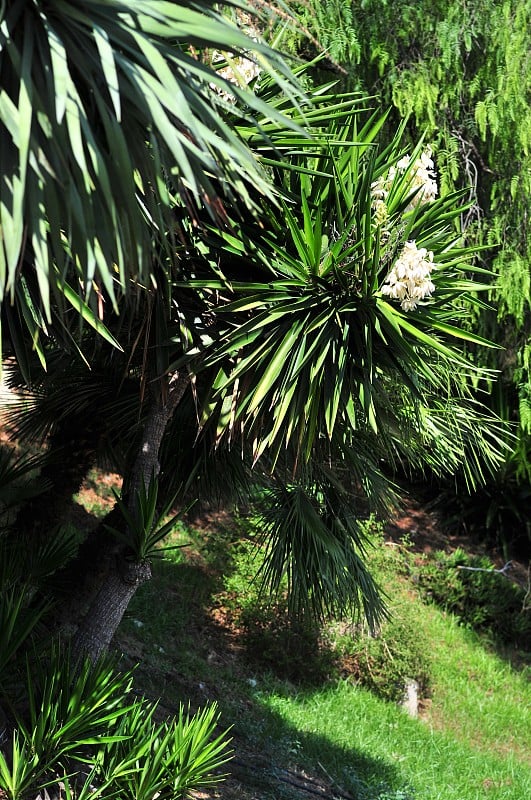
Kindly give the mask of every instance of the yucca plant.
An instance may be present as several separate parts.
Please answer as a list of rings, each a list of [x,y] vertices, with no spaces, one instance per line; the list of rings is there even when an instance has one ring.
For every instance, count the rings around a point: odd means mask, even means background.
[[[147,488],[142,482],[140,489],[132,498],[131,509],[123,501],[115,492],[117,507],[123,519],[125,531],[110,526],[106,526],[110,534],[126,547],[128,557],[138,562],[163,557],[165,551],[176,548],[160,545],[173,527],[180,514],[173,514],[168,518],[176,497],[171,497],[161,508],[158,504],[159,490],[159,479],[153,476]]]
[[[308,573],[303,549],[288,548],[286,558],[274,562],[298,577],[316,598],[322,585],[333,589],[365,585],[361,605],[368,609],[374,598],[369,579],[360,582],[362,554],[352,525],[338,522],[352,517],[347,501],[350,493],[364,494],[374,506],[387,506],[391,495],[389,474],[409,462],[420,466],[431,461],[442,470],[471,455],[471,480],[478,474],[473,455],[479,446],[497,464],[499,446],[495,420],[488,420],[470,400],[472,380],[482,379],[459,347],[463,338],[487,344],[460,328],[459,296],[482,287],[469,279],[468,252],[458,247],[459,196],[435,198],[429,156],[421,143],[408,162],[400,145],[401,130],[390,147],[379,149],[377,136],[385,121],[380,114],[366,115],[359,95],[335,96],[332,85],[315,90],[307,117],[312,137],[299,132],[305,116],[291,104],[289,125],[279,126],[280,116],[288,116],[288,104],[268,78],[258,78],[255,89],[267,99],[258,134],[235,107],[233,115],[239,138],[256,149],[271,178],[279,202],[264,202],[260,218],[236,212],[229,229],[198,227],[182,218],[183,244],[178,272],[157,260],[157,286],[137,286],[138,305],[134,313],[127,308],[110,331],[126,347],[122,377],[134,376],[146,401],[135,454],[129,460],[124,501],[130,514],[139,476],[157,473],[161,437],[182,394],[169,404],[174,378],[203,401],[203,423],[213,446],[232,446],[239,437],[245,468],[259,464],[264,476],[275,471],[275,478],[306,493],[318,519],[334,527],[334,544],[342,550],[341,558],[328,560],[330,575],[324,569],[329,546],[322,546],[323,525],[301,525],[299,529],[314,533],[320,558],[311,560]],[[113,604],[118,622],[137,586],[150,575],[148,569],[131,576],[132,563],[125,548],[99,572],[105,574],[77,633],[85,648],[105,648],[114,632],[110,628],[100,637],[105,611]],[[344,508],[332,519],[321,487],[335,481]],[[331,478],[310,486],[303,473],[318,464],[328,465]],[[428,181],[418,183],[419,166],[430,173]],[[412,289],[397,275],[398,268],[408,273]],[[192,406],[190,426],[198,431]],[[348,576],[346,583],[339,579],[338,569]],[[324,597],[314,607],[327,608]]]
[[[19,585],[15,588],[2,589],[0,597],[0,682],[4,670],[13,658],[23,647],[28,645],[28,641],[38,625],[43,615],[47,610],[46,604],[42,602],[36,606],[28,609],[28,586]]]
[[[79,660],[71,655],[70,646],[59,643],[41,623],[50,607],[46,602],[46,581],[74,554],[77,543],[73,532],[57,532],[28,552],[4,535],[0,536],[0,792],[10,800],[25,800],[40,793],[45,796],[61,781],[68,796],[110,797],[118,793],[133,798],[151,798],[157,791],[167,798],[182,798],[193,788],[220,780],[219,768],[229,757],[227,735],[215,732],[219,716],[215,707],[208,707],[193,715],[181,709],[175,719],[162,723],[152,721],[156,706],[132,694],[132,672],[119,670],[113,658]],[[150,531],[149,521],[156,523],[156,481],[144,494],[144,528]],[[20,476],[14,467],[4,471],[4,477]]]
[[[352,499],[337,479],[314,474],[311,479],[288,482],[282,481],[262,494],[259,509],[260,542],[264,550],[264,559],[257,576],[261,583],[261,589],[271,596],[286,591],[288,614],[293,617],[305,618],[320,622],[326,619],[360,615],[366,620],[371,630],[375,630],[386,613],[383,594],[366,567],[368,543],[361,527],[359,514]]]
[[[36,788],[36,778],[40,773],[40,756],[32,749],[31,744],[24,739],[17,731],[13,731],[7,748],[0,750],[0,787],[9,800],[20,800],[31,790]]]
[[[157,705],[132,694],[132,673],[119,671],[113,660],[106,658],[94,663],[87,661],[80,665],[73,662],[67,648],[54,646],[49,657],[35,653],[28,663],[24,696],[19,706],[10,709],[15,723],[0,752],[0,788],[10,800],[21,800],[62,781],[75,797],[121,796],[137,800],[149,800],[157,793],[170,800],[186,797],[190,790],[220,780],[219,768],[230,758],[228,734],[215,731],[220,716],[214,704],[193,714],[181,708],[175,718],[162,722],[154,722]]]
[[[148,800],[156,794],[170,800],[189,796],[190,790],[214,784],[223,778],[219,770],[230,758],[229,741],[226,731],[220,733],[215,730],[220,718],[215,703],[193,715],[181,706],[175,718],[159,723],[153,719],[157,707],[142,699],[133,710],[124,717],[118,729],[119,734],[113,743],[101,749],[97,757],[98,770],[108,790],[131,800]]]
[[[488,288],[483,271],[473,266],[473,252],[460,244],[461,193],[439,197],[433,155],[422,141],[412,153],[403,152],[400,129],[391,145],[380,149],[377,138],[386,118],[378,114],[351,113],[347,120],[338,102],[322,116],[311,145],[288,157],[289,169],[271,162],[282,191],[282,214],[265,212],[261,226],[242,226],[238,235],[213,235],[210,245],[217,254],[216,277],[189,281],[217,323],[186,356],[196,370],[217,369],[203,405],[203,426],[214,428],[219,446],[240,441],[252,451],[256,468],[272,471],[281,484],[271,495],[272,507],[264,516],[270,539],[270,561],[262,568],[268,587],[279,587],[285,574],[296,606],[324,610],[335,595],[343,609],[356,591],[366,614],[381,609],[375,601],[375,588],[363,568],[363,552],[348,497],[364,493],[372,506],[386,506],[393,495],[392,474],[410,467],[451,471],[466,462],[468,484],[474,486],[501,463],[508,444],[503,424],[479,403],[477,390],[490,374],[474,366],[461,345],[466,341],[488,347],[496,346],[466,330],[461,298],[481,306],[480,292]],[[325,482],[316,465],[327,465],[330,474]]]
[[[80,664],[71,658],[68,648],[54,643],[49,656],[39,657],[36,653],[26,664],[26,675],[25,708],[15,712],[17,727],[47,767],[65,762],[65,757],[83,759],[89,745],[113,740],[114,728],[121,717],[128,712],[130,705],[128,698],[132,683],[132,674],[118,672],[113,660],[107,657],[102,659],[92,668],[92,663],[86,660]]]
[[[77,540],[73,530],[66,528],[51,531],[48,541],[34,542],[30,548],[10,538],[5,530],[0,535],[0,695],[5,680],[12,675],[13,669],[17,670],[17,661],[26,653],[33,643],[41,637],[40,624],[52,606],[51,598],[43,588],[49,578],[73,556],[77,547]],[[19,475],[15,468],[14,474]]]
[[[166,285],[170,312],[161,322],[156,314],[157,336],[176,334],[161,352],[169,373],[182,369],[182,361],[171,364],[171,353],[185,350],[184,362],[198,374],[194,389],[203,402],[204,454],[208,470],[208,448],[217,446],[220,453],[240,438],[243,476],[255,462],[254,477],[286,487],[274,497],[290,503],[270,526],[272,567],[266,574],[269,588],[282,586],[281,575],[289,572],[294,606],[319,612],[347,607],[347,594],[370,616],[372,606],[378,616],[376,589],[363,569],[363,547],[355,528],[359,509],[352,506],[352,495],[366,497],[370,507],[386,511],[398,495],[391,475],[409,466],[451,471],[465,461],[470,485],[481,479],[480,451],[494,467],[504,446],[498,421],[483,410],[471,391],[482,377],[460,348],[465,338],[487,346],[488,342],[461,330],[459,298],[465,292],[479,305],[480,280],[471,281],[470,253],[459,245],[460,196],[435,197],[432,161],[422,143],[407,159],[400,145],[400,130],[391,146],[380,151],[377,138],[385,119],[379,114],[367,114],[358,96],[333,97],[329,86],[314,97],[312,140],[297,140],[292,133],[270,129],[271,145],[260,150],[283,194],[281,216],[266,207],[258,225],[250,217],[226,235],[214,229],[191,240],[189,271],[204,277]],[[188,403],[189,421],[179,420],[189,437],[169,425],[162,474],[167,490],[172,451],[181,452],[172,442],[186,440],[192,448],[197,431],[192,403]],[[395,276],[399,263],[404,270],[421,269],[410,290]],[[284,103],[265,81],[264,91],[272,93],[268,102]],[[427,189],[418,176],[422,168],[430,173]],[[313,549],[301,545],[303,538],[313,536]],[[328,475],[318,474],[318,464],[328,466]],[[390,295],[398,283],[402,297]],[[150,534],[140,526],[140,540]],[[292,530],[280,522],[290,519]],[[313,516],[301,512],[312,507]]]
[[[339,126],[324,153],[289,174],[282,214],[268,220],[269,230],[256,242],[239,242],[240,251],[263,261],[263,281],[237,281],[228,271],[227,280],[197,282],[198,288],[216,289],[227,302],[217,302],[215,313],[228,323],[214,344],[201,354],[201,363],[222,365],[214,389],[214,397],[231,397],[233,417],[225,423],[226,432],[236,432],[240,421],[245,423],[246,436],[256,436],[256,458],[268,448],[277,456],[291,442],[295,442],[301,459],[308,461],[317,443],[370,430],[400,447],[400,431],[422,427],[421,410],[428,414],[432,398],[439,395],[454,400],[469,397],[472,376],[481,374],[462,352],[459,341],[468,340],[487,346],[494,345],[460,328],[458,297],[465,292],[479,304],[476,293],[487,286],[472,280],[471,252],[459,247],[452,222],[460,216],[459,194],[425,203],[415,202],[419,190],[412,186],[412,172],[396,170],[401,155],[397,140],[379,156],[373,140],[383,120],[373,120],[361,128]],[[383,175],[388,184],[384,223],[377,216],[378,187]],[[411,155],[412,165],[421,158],[422,149]],[[427,292],[410,298],[406,286],[409,280],[412,293]],[[391,293],[398,285],[403,294],[395,299]],[[410,277],[414,271],[425,270],[425,277]],[[397,264],[404,274],[400,280],[396,275]],[[234,251],[239,245],[231,238],[230,247]]]

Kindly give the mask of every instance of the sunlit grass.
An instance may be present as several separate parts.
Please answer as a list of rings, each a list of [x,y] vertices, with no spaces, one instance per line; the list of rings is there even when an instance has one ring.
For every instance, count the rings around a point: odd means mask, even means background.
[[[74,498],[86,511],[96,517],[101,518],[110,511],[115,502],[115,492],[119,494],[121,486],[121,478],[118,474],[103,472],[98,469],[91,469],[80,492]]]
[[[401,710],[376,698],[365,691],[343,682],[335,687],[302,695],[261,694],[261,703],[277,715],[282,724],[295,728],[300,732],[304,757],[311,762],[327,759],[324,766],[334,772],[343,785],[355,787],[351,772],[376,788],[387,765],[396,769],[395,785],[410,785],[419,797],[434,800],[473,800],[487,796],[496,800],[519,800],[531,796],[531,770],[519,761],[515,753],[509,752],[503,757],[489,754],[453,737],[452,733],[435,730],[425,721],[410,718]],[[335,757],[329,761],[321,739],[336,748],[333,752],[343,753],[343,759]],[[362,757],[368,755],[376,761],[376,765],[364,769]]]
[[[491,650],[477,634],[460,626],[455,616],[443,614],[435,608],[425,607],[420,627],[427,643],[433,650],[433,664],[434,694],[429,718],[434,727],[450,732],[462,741],[473,743],[478,749],[506,756],[511,753],[531,763],[531,689],[526,672],[518,672]]]
[[[333,680],[319,688],[303,690],[241,660],[217,658],[223,649],[221,628],[217,634],[208,613],[218,603],[232,603],[245,602],[245,588],[250,569],[249,547],[231,547],[230,559],[221,531],[213,540],[221,562],[232,575],[224,582],[203,534],[179,522],[166,543],[179,548],[165,552],[163,559],[154,563],[154,579],[139,590],[129,609],[121,631],[140,645],[142,666],[140,677],[147,690],[169,704],[186,700],[186,692],[198,704],[214,698],[220,701],[224,724],[233,724],[235,736],[276,763],[331,777],[337,786],[360,800],[518,800],[531,797],[531,688],[523,671],[518,673],[481,638],[463,626],[454,617],[421,600],[404,567],[404,550],[386,546],[376,537],[374,568],[390,596],[391,612],[414,619],[419,638],[431,658],[432,679],[431,696],[415,720],[392,703],[381,700],[348,680]]]

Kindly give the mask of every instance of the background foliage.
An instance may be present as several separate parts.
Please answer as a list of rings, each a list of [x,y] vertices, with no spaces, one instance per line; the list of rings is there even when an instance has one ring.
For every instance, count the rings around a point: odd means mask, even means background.
[[[402,0],[366,0],[362,2],[305,0],[286,3],[299,21],[299,30],[286,34],[286,45],[299,52],[326,51],[328,58],[322,65],[342,77],[343,84],[376,95],[384,108],[391,107],[390,125],[406,117],[406,136],[415,140],[421,132],[433,143],[442,194],[464,187],[472,203],[462,218],[470,246],[489,246],[478,254],[478,263],[493,270],[490,298],[493,307],[479,310],[466,307],[470,328],[495,340],[505,348],[498,353],[472,350],[473,358],[500,370],[500,377],[490,388],[490,403],[499,415],[515,424],[519,440],[497,480],[496,492],[503,483],[508,505],[515,505],[523,484],[528,484],[531,477],[530,443],[531,439],[531,288],[530,279],[531,245],[528,234],[528,213],[531,184],[531,118],[529,114],[531,8],[526,0],[441,0],[413,3]],[[503,532],[493,516],[482,516],[482,527],[491,525],[495,536]],[[525,515],[519,514],[519,528],[526,529]],[[313,37],[309,46],[306,31]]]

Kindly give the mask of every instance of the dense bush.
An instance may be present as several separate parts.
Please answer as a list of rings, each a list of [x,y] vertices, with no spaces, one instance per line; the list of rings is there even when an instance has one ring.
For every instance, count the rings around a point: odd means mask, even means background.
[[[352,680],[383,698],[398,702],[403,698],[405,683],[409,680],[417,680],[420,696],[429,696],[431,680],[430,658],[424,646],[414,619],[404,606],[400,606],[375,634],[371,635],[365,625],[355,622],[329,620],[320,626],[307,619],[290,617],[285,599],[280,595],[274,601],[260,594],[258,582],[248,582],[258,568],[262,556],[248,540],[233,549],[233,570],[225,578],[225,591],[218,599],[230,613],[233,623],[242,635],[241,639],[248,663],[256,668],[269,670],[276,676],[299,685],[318,685],[340,677]],[[365,525],[367,533],[376,546],[372,552],[371,566],[379,582],[384,583],[391,574],[396,577],[404,568],[403,557],[394,550],[384,547],[381,525],[372,520]]]
[[[432,600],[445,609],[457,615],[463,623],[478,631],[486,632],[498,642],[525,648],[531,639],[531,614],[525,608],[525,590],[505,575],[495,571],[493,564],[487,556],[471,556],[459,548],[450,554],[439,551],[428,557],[416,569],[418,584],[424,596]]]
[[[268,669],[278,677],[300,685],[318,685],[331,679],[346,678],[387,700],[399,702],[403,699],[406,683],[411,680],[417,681],[420,696],[426,697],[430,695],[431,675],[430,660],[414,622],[401,612],[387,622],[377,635],[372,635],[360,625],[346,626],[340,623],[331,623],[320,630],[310,623],[291,619],[280,605],[256,604],[246,608],[239,620],[243,634],[242,638],[249,663],[261,669]]]
[[[366,633],[359,633],[353,636],[341,637],[338,643],[338,664],[343,675],[385,699],[396,702],[403,701],[406,683],[413,680],[418,684],[419,696],[426,697],[430,695],[431,679],[431,668],[430,657],[414,622],[401,608],[383,627],[377,636],[371,636]]]
[[[0,673],[0,706],[6,709],[4,738],[0,742],[0,795],[8,800],[28,800],[44,792],[45,787],[63,785],[67,797],[81,798],[119,795],[124,798],[147,800],[159,794],[171,800],[187,796],[192,788],[217,782],[220,778],[216,771],[229,759],[227,735],[216,731],[219,715],[214,704],[192,715],[181,707],[174,718],[159,722],[155,719],[157,704],[146,700],[133,692],[131,675],[119,671],[109,659],[81,665],[70,660],[67,648],[54,646],[50,655],[34,654],[27,661],[25,678],[23,668]],[[0,609],[4,599],[0,595]]]
[[[486,485],[477,487],[473,492],[467,492],[463,480],[457,480],[457,491],[455,485],[444,487],[437,500],[437,505],[443,512],[445,526],[449,529],[461,529],[490,546],[502,548],[507,558],[527,558],[531,538],[531,520],[528,509],[531,503],[531,483],[517,478],[515,461],[510,461],[497,475],[492,477]]]

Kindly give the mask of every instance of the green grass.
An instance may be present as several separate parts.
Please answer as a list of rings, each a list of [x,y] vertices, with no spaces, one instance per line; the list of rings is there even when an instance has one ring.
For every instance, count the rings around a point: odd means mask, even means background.
[[[432,715],[435,724],[453,733],[462,741],[471,742],[479,749],[504,755],[511,753],[531,761],[531,691],[525,672],[519,672],[513,669],[485,645],[478,635],[460,625],[453,615],[446,615],[433,608],[427,608],[423,622],[424,636],[434,649],[433,669],[435,682]]]
[[[305,770],[305,774],[319,776],[360,800],[523,800],[531,795],[531,689],[524,671],[515,669],[484,640],[463,625],[454,616],[422,601],[407,574],[407,548],[387,547],[377,535],[373,567],[390,596],[392,612],[409,620],[431,660],[431,695],[420,718],[412,719],[393,703],[382,700],[350,680],[333,677],[319,686],[302,688],[245,659],[239,645],[234,649],[234,631],[228,631],[211,610],[217,606],[236,616],[240,607],[252,608],[255,592],[247,583],[251,565],[248,546],[235,546],[235,532],[215,531],[210,549],[204,534],[178,526],[170,544],[190,542],[189,548],[170,551],[154,565],[154,579],[136,594],[122,626],[120,644],[138,662],[138,686],[169,708],[189,699],[194,707],[214,699],[221,705],[223,725],[233,725],[237,757],[241,746],[272,764],[276,774],[285,769]],[[257,771],[247,777],[252,789],[241,788],[240,797],[278,800],[302,796],[286,785],[262,785],[256,794]],[[216,568],[222,563],[225,576]]]
[[[320,763],[343,786],[361,798],[379,797],[378,786],[385,783],[391,791],[410,786],[414,797],[429,800],[475,800],[486,797],[496,800],[519,800],[531,796],[531,690],[526,678],[488,649],[477,635],[459,625],[457,620],[435,608],[421,604],[414,597],[409,600],[418,608],[419,635],[432,655],[433,682],[431,703],[421,719],[411,719],[399,708],[346,681],[312,691],[295,691],[273,686],[256,694],[261,704],[276,720],[277,730],[269,729],[271,738],[281,737],[287,728],[297,732],[298,757],[306,767]]]
[[[409,718],[403,711],[346,682],[336,686],[302,695],[283,696],[278,693],[262,694],[261,703],[279,717],[281,731],[286,725],[299,731],[300,753],[309,764],[324,761],[325,768],[336,776],[339,783],[355,792],[359,779],[375,789],[383,782],[391,784],[389,788],[397,789],[401,786],[411,786],[416,796],[433,800],[471,800],[487,796],[496,800],[520,800],[531,795],[531,770],[519,761],[516,755],[510,752],[503,756],[491,755],[445,732],[432,729],[429,723]],[[368,756],[374,763],[364,763]]]

